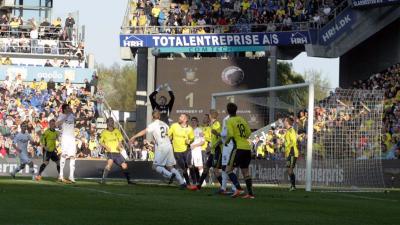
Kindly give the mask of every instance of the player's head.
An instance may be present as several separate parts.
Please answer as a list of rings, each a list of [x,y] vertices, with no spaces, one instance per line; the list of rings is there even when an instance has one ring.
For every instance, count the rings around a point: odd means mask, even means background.
[[[54,119],[51,119],[49,122],[49,128],[54,130],[56,126],[56,123]]]
[[[216,120],[218,117],[218,111],[213,109],[210,110],[209,118],[210,116],[210,120]]]
[[[153,120],[159,120],[160,118],[160,112],[157,110],[156,110],[152,112],[152,116]]]
[[[210,115],[209,114],[205,114],[203,118],[203,122],[202,120],[203,124],[203,125],[207,125],[208,126],[210,122]]]
[[[167,98],[165,96],[161,96],[159,99],[159,104],[161,105],[165,105],[167,101]]]
[[[227,111],[230,116],[236,116],[237,109],[237,105],[233,103],[228,103],[226,109],[227,107]]]
[[[181,124],[187,124],[188,121],[190,117],[188,114],[184,113],[180,115],[178,119],[178,123]]]
[[[191,126],[194,127],[198,127],[199,123],[198,118],[196,117],[192,117],[191,120]]]
[[[284,121],[284,126],[287,130],[289,128],[293,125],[294,121],[293,118],[289,117],[286,117]]]
[[[62,109],[62,113],[66,114],[70,112],[71,110],[70,106],[68,105],[70,104],[64,103],[61,108]]]
[[[110,118],[107,118],[106,123],[107,123],[107,127],[108,129],[113,130],[114,128],[114,119],[112,117],[108,117]]]
[[[21,132],[24,133],[25,133],[28,127],[28,123],[26,122],[24,122],[20,124]]]

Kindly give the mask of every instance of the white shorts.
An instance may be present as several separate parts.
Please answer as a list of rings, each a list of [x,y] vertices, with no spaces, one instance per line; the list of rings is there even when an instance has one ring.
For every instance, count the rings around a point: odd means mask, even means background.
[[[61,140],[61,148],[62,156],[71,157],[75,157],[76,155],[76,145],[75,138],[73,137],[62,137]]]
[[[230,156],[234,146],[233,147],[233,142],[231,141],[228,145],[228,146],[223,145],[222,154],[222,158],[221,165],[223,166],[227,166],[227,165],[229,161]]]
[[[202,149],[200,148],[196,148],[198,149],[191,150],[192,157],[191,161],[192,165],[194,165],[196,167],[201,167],[203,166],[203,162]]]
[[[154,160],[153,164],[159,166],[172,166],[176,165],[175,156],[174,158],[173,150],[171,145],[161,145],[155,147],[155,153]]]

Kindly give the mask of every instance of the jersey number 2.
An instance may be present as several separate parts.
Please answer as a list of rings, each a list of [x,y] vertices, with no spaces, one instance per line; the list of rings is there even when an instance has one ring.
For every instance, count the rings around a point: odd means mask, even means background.
[[[160,127],[160,132],[161,138],[165,138],[166,136],[166,131],[165,127]]]

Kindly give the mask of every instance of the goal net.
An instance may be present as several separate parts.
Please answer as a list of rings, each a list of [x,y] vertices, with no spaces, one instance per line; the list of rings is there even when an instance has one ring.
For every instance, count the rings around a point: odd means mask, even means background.
[[[238,105],[238,114],[248,120],[250,127],[254,131],[251,136],[253,159],[250,168],[254,183],[284,186],[289,185],[289,179],[287,175],[286,160],[284,154],[284,136],[286,131],[283,122],[284,117],[292,117],[295,121],[294,127],[297,132],[299,155],[295,170],[297,185],[304,185],[307,190],[315,189],[341,191],[355,191],[374,190],[384,187],[381,159],[381,135],[383,108],[383,92],[379,91],[357,90],[348,90],[338,89],[334,91],[320,88],[315,92],[313,83],[305,83],[275,87],[213,94],[211,107],[219,111],[221,121],[226,115],[226,104],[231,101]]]

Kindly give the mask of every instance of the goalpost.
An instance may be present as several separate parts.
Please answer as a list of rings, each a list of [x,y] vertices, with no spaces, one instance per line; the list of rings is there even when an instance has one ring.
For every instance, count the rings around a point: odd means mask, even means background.
[[[297,182],[305,186],[306,192],[316,188],[327,190],[345,191],[370,190],[384,187],[381,159],[380,133],[382,126],[383,104],[383,91],[355,90],[338,90],[331,92],[329,97],[316,100],[314,94],[314,83],[305,83],[221,93],[212,93],[211,108],[219,111],[222,119],[226,114],[225,109],[227,102],[235,102],[238,106],[238,114],[248,120],[252,129],[256,130],[250,138],[255,141],[256,135],[264,145],[265,154],[259,154],[257,146],[255,150],[257,157],[250,167],[252,176],[256,183],[264,183],[284,184],[289,183],[286,174],[285,160],[283,156],[282,139],[284,131],[282,118],[289,115],[295,115],[298,119],[298,112],[308,113],[307,119],[297,121],[296,128],[299,134],[299,150],[301,155],[295,170]],[[270,139],[271,134],[276,134],[273,139]]]

